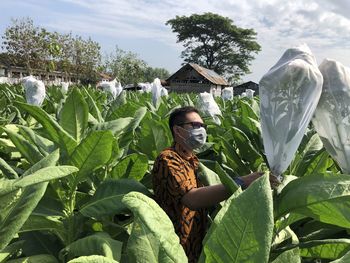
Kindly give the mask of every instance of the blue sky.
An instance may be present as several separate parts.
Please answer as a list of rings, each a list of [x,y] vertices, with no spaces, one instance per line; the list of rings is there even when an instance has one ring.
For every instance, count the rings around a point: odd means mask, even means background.
[[[73,0],[0,0],[0,35],[10,23],[11,18],[31,17],[37,25],[60,32],[70,32],[86,37],[90,36],[101,44],[102,51],[106,53],[113,51],[116,45],[125,50],[131,51],[136,53],[151,66],[167,68],[171,72],[177,71],[182,62],[180,55],[183,45],[176,43],[176,36],[164,22],[178,15],[189,15],[195,13],[213,12],[231,18],[237,26],[253,28],[259,33],[257,39],[263,50],[257,55],[250,68],[253,73],[244,77],[244,81],[252,80],[256,82],[272,67],[287,48],[303,43],[307,43],[320,64],[324,58],[336,59],[348,67],[350,63],[350,1],[346,0],[243,0],[199,0],[195,1],[191,0],[174,1],[170,0]]]

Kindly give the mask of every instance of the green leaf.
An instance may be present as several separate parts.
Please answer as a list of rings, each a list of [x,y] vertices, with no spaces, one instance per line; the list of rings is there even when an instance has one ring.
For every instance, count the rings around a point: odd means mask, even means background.
[[[225,171],[216,161],[215,165],[215,169],[221,181],[226,187],[230,192],[232,194],[234,193],[240,188],[234,181]]]
[[[9,195],[13,198],[15,198],[15,202],[10,202],[8,207],[6,209],[2,208],[0,212],[1,217],[0,220],[0,250],[6,247],[28,218],[44,194],[48,183],[44,182],[26,187],[22,189],[9,194],[1,198],[1,199]],[[29,170],[30,174],[35,172],[42,167],[55,165],[57,161],[59,156],[59,152],[55,151],[30,168]]]
[[[8,261],[6,262],[9,263],[58,263],[58,261],[54,256],[50,255],[42,254],[44,255],[37,255],[28,257],[20,258]]]
[[[122,246],[122,242],[112,239],[107,233],[99,232],[94,234],[77,240],[72,243],[65,248],[60,252],[60,258],[62,259],[64,258],[69,260],[81,256],[100,255],[112,260],[119,261],[121,257]]]
[[[58,237],[59,237],[62,242],[64,242],[66,233],[66,231],[62,221],[61,222],[61,217],[55,216],[44,216],[32,214],[24,224],[21,229],[20,232],[38,231],[49,231],[53,233]]]
[[[79,172],[77,173],[76,180],[77,182],[85,180],[87,176],[97,169],[101,167],[108,162],[111,156],[113,140],[113,134],[109,131],[96,131],[89,134],[76,148],[72,155],[70,160],[71,164],[79,168]]]
[[[295,249],[288,250],[280,254],[276,259],[271,262],[273,263],[300,263],[301,261],[300,255],[300,251],[299,248],[293,248]]]
[[[20,135],[15,133],[8,129],[4,128],[5,132],[6,132],[13,143],[16,147],[19,152],[32,164],[33,164],[37,162],[43,158],[43,156],[37,148]]]
[[[114,260],[104,257],[105,256],[93,255],[91,256],[84,256],[68,261],[68,263],[117,263],[119,262]]]
[[[67,98],[63,107],[60,113],[60,124],[64,130],[68,132],[77,142],[80,142],[87,127],[88,123],[88,115],[89,111],[88,106],[86,102],[81,94],[77,88],[74,88]]]
[[[348,175],[327,173],[325,174],[317,174],[311,175],[294,180],[285,186],[281,192],[276,198],[275,217],[277,219],[291,212],[301,214],[313,218],[322,222],[348,228],[350,227],[350,214],[347,212],[350,205],[350,176]]]
[[[43,156],[47,156],[50,153],[55,150],[56,147],[53,142],[41,136],[34,132],[31,128],[24,126],[22,126],[18,125],[19,130],[22,135],[37,147],[40,152]]]
[[[127,118],[121,118],[107,122],[98,123],[91,128],[94,130],[110,130],[115,136],[119,135],[124,132],[125,132],[126,128],[130,125],[133,120],[133,118],[129,117]]]
[[[42,125],[49,139],[50,139],[58,145],[60,145],[63,150],[69,155],[73,152],[77,144],[74,138],[65,131],[53,118],[53,117],[48,114],[42,109],[39,107],[31,105],[25,103],[15,102],[14,104],[21,109],[28,112],[32,116]]]
[[[61,178],[78,171],[77,167],[69,166],[58,166],[54,167],[46,167],[41,169],[37,171],[32,174],[15,179],[7,180],[9,179],[0,179],[0,196],[4,195],[16,190],[32,185],[40,183],[49,181],[55,179]]]
[[[140,181],[148,170],[148,159],[146,155],[134,153],[127,156],[120,161],[113,169],[111,173],[111,177],[114,178],[132,178],[138,181]]]
[[[350,252],[347,252],[345,255],[338,259],[330,262],[331,263],[346,263],[350,262]]]
[[[111,180],[106,180],[100,184],[94,195],[89,202],[82,207],[80,211],[83,215],[98,218],[107,215],[117,214],[123,212],[126,208],[124,204],[121,201],[124,196],[130,192],[135,191],[140,192],[147,195],[151,195],[145,186],[138,182],[134,180],[128,179],[119,179],[117,180],[113,179]]]
[[[199,165],[199,175],[198,175],[201,182],[206,186],[212,185],[221,184],[221,181],[218,175],[213,171],[200,162]]]
[[[18,178],[18,174],[16,172],[10,165],[6,163],[6,161],[1,158],[0,159],[0,169],[7,179],[14,179]]]
[[[23,245],[24,241],[18,241],[9,245],[2,250],[0,252],[0,262],[6,262],[4,261],[10,257],[10,256],[15,255],[21,250]]]
[[[260,164],[264,161],[262,157],[254,147],[251,142],[247,135],[236,127],[231,127],[231,131],[233,136],[234,143],[235,143],[239,151],[239,155],[240,155],[242,159],[246,160],[249,164],[251,170],[257,170]]]
[[[313,258],[336,259],[345,255],[350,249],[350,239],[327,239],[325,240],[315,240],[299,244],[300,250],[300,254],[302,257]]]
[[[200,260],[200,262],[220,262],[224,263],[229,262],[268,262],[274,224],[273,219],[273,212],[272,195],[268,178],[266,175],[258,179],[237,197],[233,196],[228,199],[215,218],[204,240],[204,246]]]
[[[155,201],[140,193],[132,192],[123,197],[122,201],[133,213],[135,219],[133,225],[127,247],[128,254],[130,262],[178,262],[180,263],[188,261],[184,251],[174,230],[173,224],[172,223],[164,211],[159,207]]]

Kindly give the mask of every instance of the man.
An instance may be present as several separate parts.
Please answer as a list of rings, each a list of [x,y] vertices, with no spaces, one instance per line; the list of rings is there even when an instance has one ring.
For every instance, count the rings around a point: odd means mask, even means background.
[[[202,248],[202,241],[206,233],[207,223],[207,213],[205,208],[211,207],[228,198],[230,195],[223,184],[204,187],[197,178],[198,158],[193,154],[193,150],[203,145],[206,140],[206,126],[200,116],[196,108],[189,106],[177,109],[172,112],[169,119],[169,126],[173,136],[174,144],[170,147],[162,151],[155,161],[153,171],[153,187],[156,201],[162,207],[174,224],[175,230],[188,257],[189,262],[197,262]],[[253,173],[248,175],[239,177],[236,182],[244,188],[248,187],[252,182],[264,173]]]

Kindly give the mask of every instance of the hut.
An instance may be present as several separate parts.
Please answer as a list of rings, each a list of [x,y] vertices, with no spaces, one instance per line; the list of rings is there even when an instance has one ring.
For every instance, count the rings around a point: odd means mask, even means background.
[[[207,92],[212,94],[215,96],[221,96],[221,91],[224,87],[229,86],[228,82],[222,77],[212,70],[205,68],[194,63],[188,63],[181,68],[166,80],[167,85],[167,89],[171,92],[176,92],[180,93],[191,92],[196,93]]]

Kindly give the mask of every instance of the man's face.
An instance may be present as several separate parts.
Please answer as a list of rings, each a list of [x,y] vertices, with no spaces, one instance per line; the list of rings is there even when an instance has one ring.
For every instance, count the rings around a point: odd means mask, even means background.
[[[175,141],[181,144],[183,144],[183,140],[188,138],[189,137],[189,133],[185,130],[190,130],[194,128],[192,123],[203,123],[203,121],[197,112],[191,112],[186,114],[186,121],[183,122],[186,124],[179,125],[175,125],[173,129],[174,131],[175,137]]]

